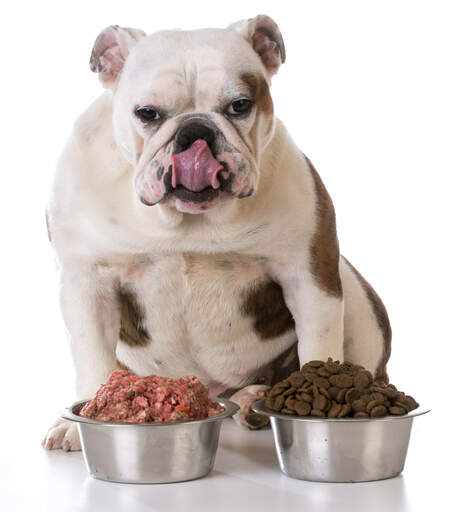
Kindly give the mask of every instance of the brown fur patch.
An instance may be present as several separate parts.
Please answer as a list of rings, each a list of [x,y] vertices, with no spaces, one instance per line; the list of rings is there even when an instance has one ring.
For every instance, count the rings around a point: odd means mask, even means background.
[[[122,361],[117,360],[116,365],[118,370],[124,370],[129,371],[129,369],[126,365],[121,362]]]
[[[346,262],[353,272],[364,290],[371,305],[384,340],[382,355],[375,372],[375,380],[381,382],[388,383],[389,381],[388,375],[386,370],[386,366],[391,353],[391,343],[392,333],[388,315],[385,307],[380,298],[373,288],[358,271],[347,259],[343,257]]]
[[[263,258],[250,257],[231,252],[229,253],[217,253],[213,255],[209,254],[195,253],[183,253],[186,266],[186,273],[191,278],[203,278],[207,272],[215,272],[220,271],[227,272],[229,278],[238,286],[245,287],[252,281],[259,279],[266,274],[266,270]]]
[[[262,112],[271,116],[273,115],[273,104],[269,89],[269,85],[263,75],[257,73],[245,72],[240,77],[241,81],[245,83],[253,99]]]
[[[316,196],[317,225],[310,249],[311,260],[310,265],[311,271],[321,289],[333,296],[340,298],[342,297],[342,285],[339,273],[339,247],[336,229],[335,213],[333,203],[319,175],[307,157],[305,157],[310,169],[312,177],[314,181]]]
[[[299,346],[297,340],[295,343],[276,358],[265,366],[262,370],[259,371],[260,376],[256,380],[255,384],[263,384],[271,386],[285,379],[295,371],[300,370],[300,364],[297,347]]]
[[[49,242],[53,241],[52,240],[52,238],[49,223],[48,213],[46,210],[45,215],[47,231]]]
[[[272,281],[265,281],[258,284],[247,291],[240,309],[245,315],[254,317],[254,328],[257,332],[262,340],[270,339],[281,335],[295,327],[295,322],[284,300],[282,289],[280,285]]]
[[[222,259],[218,259],[216,262],[216,266],[221,269],[224,270],[233,270],[234,268],[233,262],[229,261],[231,260]]]
[[[137,300],[136,294],[126,287],[121,287],[119,291],[119,297],[121,305],[121,324],[119,336],[121,340],[128,345],[133,346],[146,346],[150,341],[150,337],[147,331],[143,326],[144,322],[144,312]]]

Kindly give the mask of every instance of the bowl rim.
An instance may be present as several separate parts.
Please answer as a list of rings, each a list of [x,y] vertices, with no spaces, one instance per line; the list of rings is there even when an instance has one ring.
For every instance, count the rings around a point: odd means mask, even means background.
[[[60,416],[64,419],[78,423],[79,423],[110,427],[124,427],[128,428],[135,427],[151,427],[155,428],[162,427],[167,427],[179,425],[191,425],[222,420],[235,414],[239,411],[240,407],[235,402],[222,398],[214,398],[212,401],[221,403],[219,404],[226,408],[224,412],[206,418],[197,420],[179,421],[156,423],[136,423],[114,422],[99,421],[79,416],[79,415],[73,411],[77,409],[80,410],[89,400],[80,400],[75,402],[60,413]]]
[[[351,422],[353,423],[364,422],[387,421],[408,419],[429,413],[432,409],[418,408],[406,414],[397,416],[398,415],[391,415],[374,418],[356,418],[352,417],[338,418],[323,418],[307,416],[302,417],[300,416],[292,416],[276,412],[269,409],[264,406],[265,399],[261,399],[253,403],[251,407],[254,412],[279,419],[295,421],[310,422]]]

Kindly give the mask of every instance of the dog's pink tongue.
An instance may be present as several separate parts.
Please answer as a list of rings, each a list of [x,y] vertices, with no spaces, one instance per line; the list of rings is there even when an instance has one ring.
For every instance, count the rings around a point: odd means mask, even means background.
[[[197,139],[188,150],[172,155],[172,185],[174,188],[179,184],[192,191],[198,192],[210,186],[216,189],[220,186],[217,176],[218,173],[223,167],[213,156],[206,141],[202,139]]]

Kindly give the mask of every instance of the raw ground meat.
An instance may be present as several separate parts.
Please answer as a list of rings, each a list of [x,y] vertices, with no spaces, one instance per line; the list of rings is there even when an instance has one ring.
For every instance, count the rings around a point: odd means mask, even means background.
[[[226,409],[220,404],[209,399],[207,388],[194,376],[186,376],[176,379],[153,375],[146,377],[140,377],[127,370],[117,370],[112,373],[105,384],[102,384],[92,400],[83,407],[78,415],[100,421],[134,423],[184,421],[203,419],[222,412]]]

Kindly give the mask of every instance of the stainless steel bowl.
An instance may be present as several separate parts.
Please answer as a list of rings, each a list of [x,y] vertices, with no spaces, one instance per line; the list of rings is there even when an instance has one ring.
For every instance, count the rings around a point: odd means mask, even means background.
[[[263,399],[254,403],[252,407],[255,412],[269,416],[281,471],[291,477],[304,480],[328,482],[360,482],[385,479],[398,475],[404,468],[413,418],[429,412],[429,410],[415,410],[403,416],[388,416],[380,418],[320,418],[292,416],[277,413],[265,407]]]
[[[84,456],[88,471],[93,477],[109,481],[127,483],[167,483],[185,481],[200,478],[207,475],[212,469],[217,449],[222,420],[236,413],[240,408],[234,403],[224,399],[215,399],[226,408],[224,412],[201,420],[165,423],[135,423],[131,424],[95,421],[77,415],[87,401],[78,401],[60,415],[65,419],[77,422]]]

